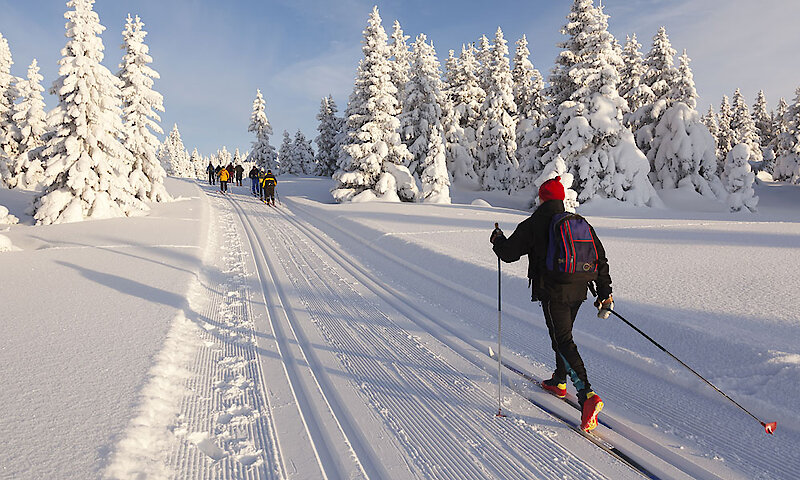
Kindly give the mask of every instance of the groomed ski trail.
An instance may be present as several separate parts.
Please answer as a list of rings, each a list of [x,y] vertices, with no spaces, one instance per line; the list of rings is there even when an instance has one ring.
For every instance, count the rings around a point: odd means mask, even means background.
[[[575,336],[590,365],[593,383],[603,388],[599,392],[608,401],[601,420],[633,443],[695,478],[751,478],[740,471],[771,478],[792,478],[800,463],[800,459],[791,454],[791,443],[763,439],[763,429],[753,428],[748,418],[742,418],[691,378],[667,389],[649,374],[647,368],[625,368],[626,376],[620,378],[619,359],[625,352],[609,352],[607,342],[575,331]],[[467,282],[456,282],[420,267],[420,262],[399,257],[383,246],[385,241],[401,242],[394,235],[381,233],[357,222],[339,221],[342,217],[328,215],[304,200],[290,198],[284,203],[308,225],[312,223],[320,229],[331,244],[344,245],[343,255],[353,255],[375,269],[404,269],[403,280],[398,288],[407,289],[409,297],[424,299],[426,309],[443,309],[455,317],[453,322],[437,321],[446,333],[439,338],[457,338],[484,354],[496,339],[496,321],[477,324],[459,317],[459,313],[465,313],[466,318],[475,317],[475,312],[485,312],[485,318],[496,317],[496,297],[466,286]],[[536,335],[530,329],[539,330],[543,339],[548,337],[543,324],[534,320],[540,313],[505,304],[503,310],[504,324],[503,328],[504,352],[532,372],[548,376],[552,354],[548,342],[532,342]],[[702,408],[706,416],[698,417],[690,402],[683,401],[688,392],[702,393],[692,401],[720,404],[721,408]],[[639,431],[633,423],[620,416],[618,412],[632,413],[634,422],[642,422],[667,435],[652,437]],[[463,303],[456,305],[436,305],[437,291],[455,292],[463,298]],[[756,442],[757,450],[748,449],[731,440],[743,435],[753,435],[764,440]],[[669,442],[670,434],[697,444],[704,450],[691,450]],[[470,265],[462,272],[460,263],[454,271],[456,275],[470,275],[479,267]],[[656,391],[667,408],[653,408],[652,393]],[[734,471],[725,465],[730,462],[738,468]],[[720,445],[724,445],[725,456],[715,452],[721,450]],[[786,461],[774,462],[775,455]],[[721,439],[722,444],[714,442],[713,438]],[[386,277],[387,282],[392,283],[392,277]],[[603,359],[591,361],[592,356]],[[709,439],[711,425],[714,433]]]
[[[360,471],[368,478],[564,478],[642,478],[638,474],[598,449],[586,448],[585,440],[536,408],[506,419],[493,418],[496,401],[494,379],[426,333],[406,315],[391,306],[398,301],[362,287],[364,279],[352,277],[345,267],[346,259],[336,259],[297,224],[286,208],[268,209],[256,201],[237,196],[228,198],[239,212],[256,259],[270,312],[270,321],[284,326],[273,329],[276,337],[288,336],[281,351],[284,367],[301,358],[307,363],[299,371],[289,374],[295,394],[304,385],[298,403],[302,416],[317,416],[325,432],[310,432],[318,459],[332,448],[349,448],[356,466],[345,472],[323,459],[318,462],[323,469],[332,469],[331,478],[346,472],[351,478]],[[290,344],[301,355],[292,359],[285,357]]]

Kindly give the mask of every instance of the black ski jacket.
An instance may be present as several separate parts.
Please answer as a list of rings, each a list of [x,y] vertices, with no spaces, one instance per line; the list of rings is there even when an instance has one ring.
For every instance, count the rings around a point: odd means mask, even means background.
[[[552,215],[566,211],[562,200],[550,200],[539,206],[530,217],[519,224],[511,236],[507,238],[503,235],[496,239],[492,250],[506,263],[516,262],[523,255],[529,255],[528,277],[531,281],[534,299],[547,299],[560,302],[570,303],[585,300],[587,292],[587,282],[558,283],[547,277],[546,258]],[[592,234],[594,238],[598,256],[598,277],[595,281],[600,299],[608,298],[612,293],[608,262],[602,244],[592,228]]]

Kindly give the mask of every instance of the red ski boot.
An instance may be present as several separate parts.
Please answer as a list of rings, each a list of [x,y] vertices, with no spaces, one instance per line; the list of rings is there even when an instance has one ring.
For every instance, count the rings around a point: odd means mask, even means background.
[[[597,424],[597,416],[603,408],[603,402],[599,396],[589,389],[588,393],[583,391],[579,392],[579,401],[582,410],[581,425],[581,430],[588,432],[596,428]]]
[[[559,398],[564,398],[567,392],[566,388],[566,384],[564,381],[560,381],[552,378],[551,379],[545,380],[541,383],[542,388],[547,391],[551,393]]]

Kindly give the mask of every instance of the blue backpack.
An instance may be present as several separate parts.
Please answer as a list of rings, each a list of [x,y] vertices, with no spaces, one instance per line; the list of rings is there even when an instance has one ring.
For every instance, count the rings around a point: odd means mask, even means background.
[[[556,214],[552,217],[550,225],[548,246],[546,256],[546,262],[547,276],[557,283],[584,283],[597,279],[598,257],[591,226],[581,215],[565,212]]]

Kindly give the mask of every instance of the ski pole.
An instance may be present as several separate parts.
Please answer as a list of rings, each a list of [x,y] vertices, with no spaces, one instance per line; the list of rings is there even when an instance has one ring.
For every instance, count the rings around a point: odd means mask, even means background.
[[[501,406],[502,371],[501,346],[501,320],[502,316],[501,311],[501,261],[499,255],[497,260],[498,270],[498,347],[498,409],[496,417],[505,417],[506,415],[502,413]],[[499,224],[495,222],[495,231],[499,230]]]
[[[773,434],[777,426],[777,422],[772,422],[766,423],[761,420],[710,382],[705,378],[674,355],[629,321],[612,309],[605,309],[621,320],[660,349],[678,362],[684,367],[689,370],[724,397],[757,421],[761,424],[767,434]]]

